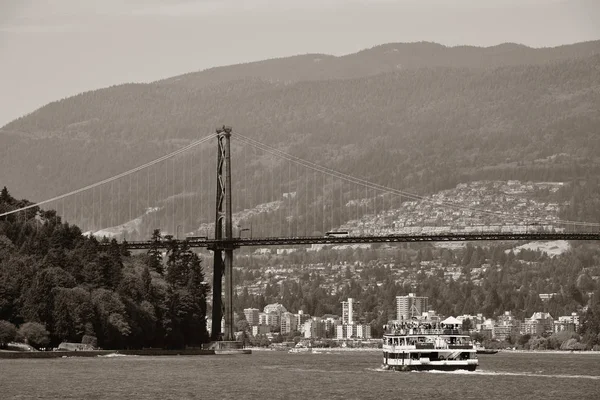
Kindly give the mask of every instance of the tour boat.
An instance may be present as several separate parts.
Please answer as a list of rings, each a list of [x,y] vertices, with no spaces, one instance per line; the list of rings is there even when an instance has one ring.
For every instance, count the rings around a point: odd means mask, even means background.
[[[413,322],[403,322],[391,326],[383,336],[383,368],[403,371],[418,370],[441,370],[448,371],[461,369],[473,371],[478,367],[477,351],[471,337],[461,333],[457,324],[436,324]]]

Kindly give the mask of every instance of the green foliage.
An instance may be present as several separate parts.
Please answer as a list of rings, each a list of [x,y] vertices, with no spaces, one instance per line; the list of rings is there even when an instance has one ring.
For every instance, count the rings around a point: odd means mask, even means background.
[[[84,335],[81,340],[81,343],[84,344],[91,346],[93,348],[97,348],[97,338],[94,336],[88,335]]]
[[[47,345],[50,343],[49,333],[46,329],[44,325],[36,322],[27,322],[19,327],[17,334],[17,340],[22,341],[38,349]]]
[[[104,247],[95,239],[82,236],[78,227],[62,223],[54,212],[39,210],[43,224],[35,229],[30,228],[36,214],[17,214],[0,220],[0,319],[20,326],[20,338],[29,340],[34,346],[57,345],[62,341],[77,342],[94,342],[93,347],[112,348],[173,347],[198,346],[207,340],[206,325],[206,287],[200,258],[185,247],[179,248],[169,257],[175,269],[168,275],[169,283],[163,276],[162,257],[133,256],[127,252],[114,240],[105,242]],[[0,209],[8,209],[24,205],[26,201],[17,201],[6,190],[2,197],[6,202],[0,202]],[[171,340],[176,334],[182,340]]]
[[[587,344],[588,348],[592,348],[596,346],[600,345],[600,303],[596,302],[592,307],[588,308],[587,312],[583,315],[579,331],[578,333],[582,336],[582,341]]]
[[[0,348],[4,347],[10,342],[11,342],[15,339],[17,332],[15,325],[9,322],[10,321],[0,320]]]

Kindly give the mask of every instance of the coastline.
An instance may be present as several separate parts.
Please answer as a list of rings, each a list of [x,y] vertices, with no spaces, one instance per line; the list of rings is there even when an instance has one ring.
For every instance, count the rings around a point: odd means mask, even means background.
[[[198,349],[176,350],[150,349],[144,350],[104,350],[82,351],[37,351],[33,352],[27,351],[0,351],[0,359],[39,359],[81,357],[97,357],[136,356],[189,356],[218,355],[218,353],[213,350]]]
[[[495,349],[499,352],[495,354],[565,354],[565,355],[572,354],[587,354],[600,356],[600,351],[582,350],[578,351],[564,350],[519,350]],[[382,352],[382,349],[376,348],[342,348],[338,347],[334,348],[311,347],[312,351],[318,351],[319,353],[328,352],[344,353],[347,352]],[[246,349],[259,352],[286,352],[293,348],[276,349],[261,347],[246,347]],[[481,354],[485,356],[494,354]],[[308,351],[307,354],[311,354]]]
[[[311,347],[312,351],[318,351],[319,353],[326,352],[381,352],[383,349],[375,348],[345,348],[337,347],[333,348],[321,347]],[[277,349],[261,347],[245,347],[253,351],[268,352],[286,352],[294,348],[293,347],[287,348]]]
[[[531,354],[587,354],[600,355],[600,351],[584,350],[518,350],[498,349],[498,354],[504,353],[508,353],[508,354],[512,353]]]

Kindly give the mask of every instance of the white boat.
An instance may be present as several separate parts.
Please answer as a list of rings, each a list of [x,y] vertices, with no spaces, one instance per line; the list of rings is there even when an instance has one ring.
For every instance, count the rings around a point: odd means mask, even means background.
[[[307,346],[301,343],[298,343],[296,346],[288,351],[290,353],[308,353],[312,352],[312,347]]]
[[[448,371],[461,369],[473,371],[478,367],[477,350],[471,338],[453,327],[436,326],[428,325],[411,327],[407,325],[400,327],[395,326],[383,336],[383,368],[403,371],[416,370],[441,370]]]
[[[293,348],[288,351],[290,353],[308,353],[312,352],[312,349],[310,348]]]

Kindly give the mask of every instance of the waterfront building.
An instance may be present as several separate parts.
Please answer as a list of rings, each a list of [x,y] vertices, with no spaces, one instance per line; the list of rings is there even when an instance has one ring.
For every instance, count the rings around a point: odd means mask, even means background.
[[[478,324],[482,324],[485,320],[485,319],[481,313],[479,313],[475,315],[470,315],[466,314],[464,315],[458,316],[455,318],[463,322],[468,319],[472,322],[471,323],[472,327],[475,328]]]
[[[336,339],[340,340],[349,339],[355,337],[356,329],[356,325],[341,324],[337,326],[336,331]]]
[[[410,319],[421,316],[423,312],[428,312],[428,297],[419,297],[412,293],[407,296],[396,296],[397,320],[405,320]]]
[[[256,326],[252,326],[252,335],[255,336],[260,335],[267,334],[271,332],[271,327],[267,325],[254,325]]]
[[[528,334],[532,336],[541,336],[544,331],[544,328],[542,324],[539,320],[531,319],[525,319],[522,325],[521,326],[521,334],[526,335],[524,334]]]
[[[254,326],[259,324],[259,313],[260,313],[259,309],[253,308],[246,308],[248,309],[244,309],[244,314],[249,325],[250,326]]]
[[[548,313],[542,312],[535,312],[530,319],[531,320],[535,320],[539,321],[542,326],[542,332],[552,333],[553,331],[554,324],[554,320],[552,316]]]
[[[282,334],[288,334],[293,331],[297,330],[297,322],[298,320],[297,315],[289,312],[284,312],[281,317],[280,332]]]
[[[259,316],[259,325],[268,325],[272,327],[273,328],[279,328],[280,326],[280,322],[281,320],[279,314],[275,312],[271,312],[269,313],[260,313]]]
[[[301,327],[305,322],[311,318],[309,314],[305,314],[302,310],[299,310],[297,315],[296,313],[296,325],[297,327]]]
[[[364,325],[357,325],[356,328],[356,336],[357,338],[366,339],[371,339],[371,326],[366,324]]]
[[[342,302],[342,323],[345,324],[353,324],[354,322],[354,311],[353,307],[355,303],[353,298],[348,298],[346,302]]]
[[[511,335],[520,333],[521,327],[521,321],[515,318],[510,311],[505,311],[503,315],[498,316],[496,322],[493,327],[492,332],[492,338],[502,341],[503,340],[507,340]]]
[[[328,314],[327,314],[322,317],[322,320],[324,324],[325,336],[323,337],[331,338],[336,337],[336,327],[340,324],[340,320],[339,316]]]
[[[317,317],[313,317],[305,322],[303,325],[302,330],[304,337],[308,339],[313,338],[320,338],[324,337],[324,324],[321,319],[322,318]]]
[[[341,324],[336,326],[336,334],[335,338],[338,340],[353,339],[370,339],[372,338],[370,325],[364,324]]]
[[[575,332],[579,327],[579,315],[575,312],[568,316],[560,316],[558,320],[554,322],[554,332],[568,331]]]
[[[287,309],[281,304],[277,303],[273,303],[273,304],[266,305],[263,310],[263,312],[267,314],[273,312],[275,312],[279,314],[284,314],[282,313],[287,312]]]

